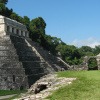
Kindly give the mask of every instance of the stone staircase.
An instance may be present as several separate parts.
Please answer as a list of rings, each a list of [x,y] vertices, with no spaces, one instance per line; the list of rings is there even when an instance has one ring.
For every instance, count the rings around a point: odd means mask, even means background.
[[[16,36],[12,36],[12,34],[10,37],[13,44],[16,50],[17,54],[19,57],[19,61],[22,62],[23,68],[25,69],[25,73],[28,78],[28,81],[29,87],[37,80],[42,76],[49,73],[48,66],[44,60],[35,49],[35,47],[33,50],[33,47],[29,45],[26,41],[26,39],[21,37]]]
[[[43,49],[43,47],[42,47],[37,43],[30,41],[32,40],[28,40],[27,40],[29,44],[30,42],[30,45],[36,49],[43,58],[51,67],[54,71],[57,71],[66,70],[70,69],[70,65],[69,65],[60,58],[53,55],[49,52],[48,51]]]
[[[59,58],[54,56],[47,51],[43,49],[40,45],[32,41],[28,38],[21,37],[19,36],[12,35],[6,36],[8,35],[1,37],[0,38],[0,89],[11,89],[9,90],[15,89],[19,89],[21,90],[29,87],[39,79],[43,76],[47,74],[52,73],[56,71],[67,70],[70,66],[64,62],[64,61]]]
[[[28,88],[28,84],[26,74],[25,76],[25,71],[22,64],[19,60],[19,58],[17,54],[16,55],[16,50],[14,46],[11,41],[10,37],[8,36],[2,36],[4,37],[0,37],[0,89],[3,90],[1,89],[5,90],[8,89],[6,90],[10,89],[9,90],[15,89],[19,89]]]

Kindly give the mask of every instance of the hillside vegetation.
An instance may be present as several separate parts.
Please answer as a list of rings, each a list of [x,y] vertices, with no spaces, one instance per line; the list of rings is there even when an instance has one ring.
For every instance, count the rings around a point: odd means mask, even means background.
[[[66,62],[71,65],[76,65],[81,64],[84,56],[93,56],[99,54],[100,48],[100,46],[96,46],[95,48],[92,48],[88,46],[83,46],[79,48],[73,45],[69,45],[63,42],[60,38],[56,37],[55,37],[48,35],[46,35],[50,33],[45,33],[46,23],[42,17],[33,18],[31,21],[30,18],[28,16],[24,16],[22,17],[13,11],[13,9],[10,9],[6,7],[6,4],[10,1],[8,0],[0,0],[0,15],[2,15],[8,17],[26,25],[27,28],[30,34],[29,34],[31,39],[34,41],[39,43],[42,47],[50,52],[54,55],[57,55],[58,52],[60,52],[62,59]],[[68,38],[67,36],[66,39]],[[62,34],[61,32],[60,34]]]
[[[71,84],[61,88],[55,92],[53,93],[54,94],[48,97],[50,100],[100,100],[100,84],[99,86],[100,80],[100,75],[99,77],[100,71],[69,71],[65,72],[59,72],[58,75],[60,77],[75,77],[78,79],[76,80]]]

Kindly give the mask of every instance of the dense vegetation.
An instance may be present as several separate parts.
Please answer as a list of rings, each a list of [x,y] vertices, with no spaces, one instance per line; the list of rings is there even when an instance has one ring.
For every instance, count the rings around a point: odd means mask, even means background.
[[[33,41],[37,42],[47,50],[51,52],[51,53],[55,55],[59,52],[60,52],[63,60],[67,62],[67,63],[71,65],[80,64],[82,62],[82,58],[85,56],[90,56],[97,55],[100,51],[100,46],[96,46],[95,48],[92,48],[88,46],[83,46],[79,48],[74,46],[75,45],[68,45],[63,42],[60,38],[50,36],[45,33],[46,23],[42,17],[39,17],[31,20],[26,16],[22,17],[17,14],[12,10],[14,9],[10,9],[6,7],[6,5],[8,1],[9,0],[0,0],[0,15],[2,15],[8,17],[26,25],[27,28],[30,33],[30,37]],[[67,37],[66,38],[67,40]]]
[[[100,75],[99,77],[100,71],[68,71],[66,72],[60,72],[57,74],[61,77],[72,77],[76,78],[74,77],[78,78],[71,84],[67,86],[65,86],[54,92],[53,95],[52,95],[48,97],[49,99],[50,100],[99,100],[100,98],[100,84],[99,86],[100,80]]]
[[[88,62],[88,69],[91,70],[97,70],[98,69],[97,60],[94,58],[90,58]]]

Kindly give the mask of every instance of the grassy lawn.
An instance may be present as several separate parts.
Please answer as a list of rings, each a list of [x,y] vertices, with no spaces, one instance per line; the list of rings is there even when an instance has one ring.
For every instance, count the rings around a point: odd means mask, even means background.
[[[59,77],[71,77],[75,78],[76,76],[77,80],[76,80],[71,84],[62,88],[61,88],[53,93],[54,94],[48,97],[51,100],[100,100],[100,71],[68,71],[64,72],[61,72],[57,73]]]
[[[0,96],[3,96],[16,94],[16,95],[8,99],[4,99],[7,100],[12,100],[17,97],[19,97],[20,94],[28,91],[26,90],[20,90],[22,91],[18,90],[0,90]]]
[[[0,96],[10,95],[15,94],[19,94],[25,92],[26,92],[26,90],[22,91],[18,90],[0,90]]]

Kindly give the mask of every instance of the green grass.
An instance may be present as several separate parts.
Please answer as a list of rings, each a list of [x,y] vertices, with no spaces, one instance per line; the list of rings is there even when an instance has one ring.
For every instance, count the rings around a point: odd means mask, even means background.
[[[10,95],[15,94],[19,94],[27,91],[25,90],[22,91],[18,90],[0,90],[0,96]]]
[[[61,72],[57,73],[59,77],[71,77],[75,78],[76,76],[77,80],[76,80],[71,84],[61,88],[53,93],[52,95],[48,97],[48,99],[53,100],[100,100],[100,71],[68,71],[64,72]]]
[[[11,95],[16,94],[16,95],[8,99],[4,99],[7,100],[13,100],[15,98],[19,97],[21,93],[24,93],[28,91],[26,90],[20,90],[22,91],[18,90],[0,90],[0,96]]]
[[[4,99],[7,100],[12,100],[16,98],[20,97],[20,94],[18,94],[8,99]]]

